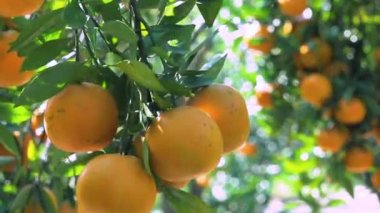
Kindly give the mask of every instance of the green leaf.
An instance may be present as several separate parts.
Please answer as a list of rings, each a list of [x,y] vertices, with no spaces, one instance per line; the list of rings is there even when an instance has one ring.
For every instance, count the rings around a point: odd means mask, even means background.
[[[15,123],[17,124],[25,121],[31,118],[31,114],[30,110],[26,107],[14,107],[16,106],[12,103],[0,103],[0,120],[6,121],[11,123]]]
[[[53,60],[60,55],[63,51],[68,49],[72,47],[72,42],[70,42],[74,39],[67,38],[65,39],[61,39],[53,40],[46,42],[30,51],[27,56],[22,66],[22,70],[33,70],[38,68],[44,65]]]
[[[138,39],[138,38],[134,31],[130,26],[125,23],[121,21],[108,21],[107,23],[106,21],[102,27],[103,31],[107,34],[113,36],[117,38],[121,41],[128,42],[135,44],[137,43]]]
[[[4,156],[0,155],[0,168],[9,164],[15,161],[16,160],[15,157],[11,156]]]
[[[139,0],[137,3],[139,8],[144,9],[154,9],[158,8],[161,4],[162,1],[165,1],[163,0]]]
[[[65,20],[68,25],[75,29],[78,29],[82,27],[86,24],[87,19],[86,15],[79,5],[79,1],[77,0],[71,0],[71,1],[66,7],[63,15]]]
[[[354,187],[352,181],[348,178],[347,177],[345,178],[341,181],[341,183],[345,190],[349,193],[352,198],[354,198]]]
[[[4,146],[6,150],[7,150],[11,153],[17,156],[21,156],[20,155],[17,143],[11,131],[8,130],[5,126],[1,125],[0,126],[0,144]]]
[[[164,195],[168,200],[171,206],[175,211],[175,212],[182,213],[195,213],[193,212],[202,213],[216,213],[216,211],[203,202],[200,198],[195,196],[191,194],[174,188],[168,188],[170,187],[163,189]]]
[[[173,14],[169,16],[164,16],[164,17],[161,22],[163,24],[174,24],[182,20],[183,19],[191,12],[195,5],[196,1],[197,0],[184,0],[182,1],[175,1],[176,5],[173,10]]]
[[[46,189],[40,186],[38,188],[38,192],[40,196],[41,206],[44,211],[44,212],[49,213],[56,213],[57,211],[57,210],[54,204],[52,199],[48,193]]]
[[[212,27],[215,20],[223,4],[223,0],[197,0],[197,4],[198,8],[204,19],[208,27]]]
[[[64,19],[62,18],[63,10],[56,10],[42,15],[35,19],[29,22],[28,23],[27,27],[22,30],[16,41],[12,43],[11,51],[12,50],[20,50],[33,43],[34,43],[35,39],[40,36],[45,32],[54,29],[58,28],[59,29],[64,27],[65,25]]]
[[[219,74],[224,65],[227,55],[220,55],[222,56],[217,56],[212,60],[208,63],[203,66],[201,71],[186,71],[179,73],[183,76],[182,79],[181,79],[183,83],[189,87],[195,88],[196,87],[200,87],[209,85],[213,83]]]
[[[326,206],[329,207],[334,207],[341,206],[347,203],[343,200],[339,199],[332,199],[334,200],[330,200],[327,204]]]
[[[11,211],[9,212],[17,212],[17,211],[22,209],[25,207],[29,200],[30,199],[33,187],[33,185],[27,185],[23,187],[17,195],[10,208]]]
[[[138,61],[123,61],[119,63],[111,66],[110,68],[115,71],[121,71],[125,73],[130,78],[138,84],[146,88],[156,91],[162,92],[166,92],[166,90],[161,84],[157,77],[149,67],[143,63]]]
[[[149,148],[147,143],[145,139],[142,143],[143,147],[142,153],[143,155],[143,162],[144,168],[149,175],[152,176],[153,176],[150,166],[149,152]]]
[[[51,97],[56,94],[63,89],[65,84],[80,82],[86,80],[92,74],[91,69],[78,62],[64,62],[49,68],[42,72],[27,85],[22,91],[19,97],[15,101],[15,105],[27,105],[41,102]]]

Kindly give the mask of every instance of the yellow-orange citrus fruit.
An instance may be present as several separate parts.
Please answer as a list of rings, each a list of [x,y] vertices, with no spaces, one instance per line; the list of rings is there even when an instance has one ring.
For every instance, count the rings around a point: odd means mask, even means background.
[[[252,156],[256,154],[257,152],[257,148],[256,144],[250,143],[246,143],[242,146],[241,146],[239,150],[238,150],[240,154],[247,156]]]
[[[164,180],[170,182],[177,182],[186,181],[204,173],[211,171],[216,167],[223,153],[223,141],[221,133],[216,123],[204,112],[194,107],[186,106],[182,106],[172,110],[162,113],[149,127],[146,133],[146,137],[150,152],[151,165],[155,173]]]
[[[202,175],[198,177],[195,180],[196,183],[199,187],[204,188],[208,187],[210,185],[210,181],[208,175]]]
[[[185,187],[190,181],[191,180],[186,180],[175,182],[171,182],[163,180],[162,179],[162,183],[166,186],[172,187],[174,188],[181,189]]]
[[[281,11],[284,15],[291,16],[297,16],[301,15],[303,11],[307,8],[307,0],[278,0],[278,3]]]
[[[322,74],[315,73],[307,76],[303,79],[300,85],[301,95],[304,100],[316,107],[321,107],[325,101],[326,101],[331,97],[332,93],[332,86],[330,80]]]
[[[40,198],[36,196],[31,196],[30,200],[29,201],[25,207],[23,213],[45,213],[45,211],[43,209],[41,201],[41,198]],[[49,188],[45,187],[41,188],[48,194],[50,198],[53,203],[54,206],[57,210],[58,203],[57,199],[55,195]]]
[[[325,66],[331,61],[332,55],[332,49],[330,45],[326,42],[322,40],[319,38],[313,38],[311,41],[305,44],[301,45],[300,49],[299,50],[299,55],[298,59],[299,59],[302,66],[309,69],[313,69],[320,68]]]
[[[105,154],[96,157],[89,162],[85,167],[77,182],[76,191],[78,213],[85,213],[94,212],[98,213],[117,212],[125,212],[148,213],[152,210],[156,197],[156,188],[154,180],[144,169],[140,160],[133,156],[124,156],[117,154]]]
[[[6,88],[16,86],[20,86],[28,82],[34,76],[34,71],[21,71],[21,67],[25,58],[18,56],[17,52],[13,51],[9,52],[10,47],[10,43],[14,41],[18,36],[17,32],[13,31],[8,31],[0,34],[0,87]]]
[[[348,135],[347,131],[344,131],[337,128],[331,128],[333,129],[324,130],[319,133],[317,140],[318,145],[324,150],[326,151],[335,152],[333,153],[340,151],[343,146],[347,141],[348,137]]]
[[[334,114],[337,121],[341,122],[339,123],[350,125],[357,124],[363,121],[365,117],[367,112],[366,108],[364,104],[360,99],[356,98],[353,98],[349,100],[343,100],[343,99],[339,101],[338,106]]]
[[[244,41],[247,45],[249,49],[257,51],[265,54],[270,52],[274,45],[274,38],[272,34],[268,31],[267,26],[263,25],[258,29],[258,31],[253,34],[254,35],[248,37],[244,37]]]
[[[273,104],[271,92],[267,91],[257,91],[256,93],[256,97],[258,105],[264,108],[269,108],[273,106]]]
[[[371,179],[372,184],[375,189],[380,190],[380,171],[375,172],[372,176]]]
[[[373,166],[374,162],[374,157],[372,153],[368,150],[365,148],[355,147],[348,150],[344,159],[344,162],[347,170],[354,173],[361,173],[366,172]]]
[[[60,206],[58,210],[58,213],[75,213],[77,212],[75,207],[72,205],[67,201],[63,202]]]
[[[35,12],[41,7],[44,2],[44,0],[1,0],[0,3],[0,16],[5,17],[11,17],[22,16],[34,13]]]
[[[189,105],[196,107],[207,113],[218,125],[223,137],[223,144],[225,153],[232,151],[240,147],[247,139],[249,135],[250,129],[249,117],[247,107],[243,96],[235,89],[229,86],[220,84],[216,84],[207,87],[199,91],[193,98],[189,100]]]
[[[44,118],[44,123],[47,134],[51,141],[57,148],[70,152],[77,152],[92,151],[102,149],[110,143],[116,131],[118,123],[118,113],[116,104],[111,94],[101,87],[95,84],[89,83],[84,83],[69,85],[56,95],[48,100]]]
[[[348,65],[340,61],[335,61],[330,64],[325,68],[324,73],[327,76],[332,77],[338,75],[342,73],[346,73],[350,70],[349,69]]]

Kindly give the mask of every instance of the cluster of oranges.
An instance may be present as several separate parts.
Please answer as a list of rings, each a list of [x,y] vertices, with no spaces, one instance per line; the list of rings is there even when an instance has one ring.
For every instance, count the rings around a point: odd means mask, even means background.
[[[320,131],[316,139],[318,145],[327,152],[336,153],[345,151],[342,160],[348,172],[358,173],[369,172],[374,165],[374,157],[372,152],[364,145],[356,145],[359,143],[354,143],[352,135],[355,130],[355,126],[362,124],[367,115],[368,107],[362,98],[354,94],[351,98],[334,97],[334,85],[331,79],[344,75],[350,75],[350,67],[344,62],[339,60],[334,57],[334,51],[330,43],[318,36],[314,36],[305,40],[301,34],[310,21],[299,17],[307,7],[307,1],[303,0],[277,0],[278,7],[282,14],[295,20],[285,22],[282,34],[293,36],[301,42],[297,53],[293,57],[300,83],[299,88],[301,98],[315,108],[324,111],[321,116],[328,118],[330,126]],[[264,54],[270,53],[275,46],[275,35],[269,31],[267,25],[261,25],[258,31],[252,37],[244,39],[247,47],[255,51]],[[272,92],[266,91],[256,91],[256,95],[257,103],[263,108],[271,108],[273,105]],[[369,135],[376,139],[377,143],[380,144],[380,137],[378,128],[374,127],[373,131]],[[373,182],[376,187],[380,189],[380,171],[373,176]],[[374,52],[377,59],[377,63],[380,64],[379,50]],[[333,98],[337,102],[331,102]],[[262,42],[257,42],[258,38]]]
[[[203,88],[190,98],[186,104],[162,113],[150,124],[143,136],[138,135],[133,142],[137,157],[131,155],[109,154],[104,154],[93,159],[87,164],[79,178],[76,186],[77,210],[81,212],[108,211],[126,209],[135,212],[150,212],[154,204],[159,184],[180,188],[186,185],[190,180],[195,179],[201,187],[207,186],[208,182],[207,174],[216,168],[223,154],[231,152],[241,147],[242,153],[252,154],[256,149],[245,143],[250,131],[249,119],[245,101],[238,91],[229,86],[217,84]],[[45,130],[52,144],[62,150],[69,152],[85,152],[103,149],[111,143],[119,126],[118,111],[114,100],[108,91],[95,84],[86,83],[68,85],[59,93],[48,100],[43,117]],[[150,165],[154,174],[158,177],[159,183],[146,172],[143,165],[142,146],[146,141],[149,151]],[[36,115],[31,125],[38,127],[41,125],[41,114]],[[30,200],[31,205],[37,208],[36,202]]]

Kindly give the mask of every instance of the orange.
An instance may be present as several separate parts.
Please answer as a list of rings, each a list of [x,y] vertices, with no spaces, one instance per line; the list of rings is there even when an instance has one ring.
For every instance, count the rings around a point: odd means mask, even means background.
[[[380,171],[378,171],[372,175],[371,180],[373,186],[376,190],[380,190]]]
[[[297,16],[301,15],[303,11],[307,8],[307,0],[278,0],[279,7],[281,11],[284,15],[291,16]]]
[[[346,73],[350,70],[349,69],[348,65],[340,61],[336,61],[334,62],[333,62],[325,68],[324,73],[327,76],[332,77],[338,75],[342,73]]]
[[[365,117],[367,112],[366,108],[364,104],[360,99],[356,98],[353,98],[349,100],[343,100],[343,99],[339,101],[338,106],[334,114],[337,121],[341,122],[339,123],[350,125],[357,124],[363,121]]]
[[[317,142],[318,144],[323,150],[333,152],[337,152],[341,150],[343,146],[347,141],[348,137],[348,133],[345,131],[341,130],[337,128],[331,128],[333,129],[324,130],[320,132],[317,138]]]
[[[258,105],[264,108],[271,108],[273,105],[272,97],[271,92],[267,91],[257,91],[256,93],[256,97]]]
[[[74,206],[72,206],[68,201],[64,201],[66,202],[63,202],[60,206],[58,210],[58,213],[75,213],[77,212]]]
[[[243,38],[244,41],[247,45],[249,49],[257,51],[265,54],[270,52],[274,45],[274,38],[272,34],[268,31],[267,26],[263,25],[258,29],[258,31],[253,34],[253,36]]]
[[[37,194],[39,196],[34,196],[32,195],[36,195],[36,193],[35,193],[30,196],[30,199],[24,209],[23,213],[45,213],[45,211],[43,209],[41,201],[41,198],[39,194]],[[55,195],[49,188],[45,187],[41,188],[48,194],[55,207],[56,209],[57,207],[57,199]],[[30,185],[25,186],[28,187],[32,185]]]
[[[323,75],[321,74],[315,73],[307,76],[303,79],[300,85],[301,94],[302,98],[313,106],[318,108],[322,106],[324,102],[328,100],[331,97],[332,93],[332,86],[329,79]]]
[[[257,148],[256,144],[249,143],[245,143],[239,150],[239,153],[246,156],[252,156],[256,154],[257,152]]]
[[[138,158],[142,161],[143,161],[143,138],[140,134],[139,136],[135,137],[134,141],[133,139],[133,144],[135,155]]]
[[[210,181],[208,175],[202,175],[198,177],[195,180],[196,184],[200,187],[202,188],[206,188],[210,185]]]
[[[332,49],[330,45],[326,42],[322,40],[319,38],[313,38],[312,40],[305,44],[301,45],[301,46],[299,50],[299,55],[298,59],[300,60],[300,64],[304,67],[310,69],[314,69],[321,68],[325,66],[331,61],[332,55]]]
[[[150,152],[151,165],[154,172],[162,179],[169,182],[177,182],[186,181],[204,173],[211,171],[216,167],[222,155],[223,149],[223,139],[217,124],[204,112],[194,107],[186,106],[182,106],[163,113],[147,128],[146,137]]]
[[[0,16],[7,17],[23,16],[26,15],[31,14],[37,11],[41,7],[44,2],[44,0],[1,0],[0,3]]]
[[[76,191],[78,213],[97,213],[120,212],[148,213],[151,212],[156,198],[156,188],[154,180],[144,169],[140,160],[133,156],[124,156],[117,154],[106,154],[95,157],[85,167],[77,182]]]
[[[18,36],[17,32],[13,31],[8,31],[1,34],[0,39],[0,87],[6,88],[16,86],[20,86],[30,81],[34,74],[34,71],[21,71],[21,67],[25,58],[18,56],[17,52],[14,51],[8,52],[10,48],[10,43],[14,41]]]
[[[116,104],[111,94],[101,87],[95,84],[88,83],[77,84],[69,85],[59,93],[48,100],[45,113],[44,122],[47,134],[53,144],[58,148],[68,152],[81,152],[99,150],[110,144],[116,131],[118,124],[118,113]]]
[[[172,187],[174,188],[181,189],[185,187],[190,181],[191,180],[186,180],[175,182],[171,182],[163,180],[162,179],[162,183],[166,186]]]
[[[240,147],[248,138],[250,130],[250,126],[249,117],[245,101],[242,95],[236,90],[230,86],[219,84],[215,84],[202,89],[191,99],[189,101],[189,105],[197,107],[207,113],[211,118],[215,120],[218,125],[223,137],[224,153],[230,152]]]
[[[346,166],[346,169],[350,172],[357,173],[361,173],[366,172],[373,166],[374,162],[374,157],[372,153],[368,150],[365,148],[356,147],[349,150],[348,150],[344,159],[344,162]]]

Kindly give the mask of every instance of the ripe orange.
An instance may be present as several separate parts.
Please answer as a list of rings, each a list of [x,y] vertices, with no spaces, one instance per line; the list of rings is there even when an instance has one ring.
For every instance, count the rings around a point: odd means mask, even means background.
[[[309,69],[314,69],[321,68],[325,66],[331,61],[332,55],[332,49],[330,45],[326,42],[322,40],[319,38],[313,38],[312,40],[305,44],[301,45],[300,49],[299,50],[299,55],[298,59],[299,59],[302,66]]]
[[[245,42],[249,49],[257,51],[265,54],[270,52],[274,45],[274,38],[272,34],[268,31],[267,26],[263,25],[262,25],[257,32],[255,32],[252,36],[248,37],[244,37],[243,40]]]
[[[53,144],[58,148],[68,152],[81,152],[99,150],[110,144],[116,131],[118,123],[118,113],[116,104],[111,94],[98,85],[90,83],[83,83],[79,85],[69,85],[62,91],[50,99],[47,103],[44,120],[45,128],[48,136]]]
[[[257,148],[256,144],[250,143],[246,143],[242,146],[241,146],[239,150],[238,150],[240,154],[247,156],[252,156],[256,154],[257,152]]]
[[[0,16],[5,17],[9,17],[22,16],[34,13],[35,12],[43,5],[44,1],[45,0],[1,0],[0,3]]]
[[[330,98],[332,94],[332,86],[329,79],[323,75],[321,74],[315,73],[307,76],[303,79],[300,85],[301,95],[303,99],[315,107],[319,107],[318,108],[322,106],[324,102]]]
[[[378,171],[372,175],[371,180],[372,184],[375,189],[380,190],[380,171]]]
[[[17,52],[13,51],[9,52],[8,51],[10,47],[10,43],[14,41],[18,36],[17,32],[13,31],[8,31],[0,34],[0,87],[6,88],[16,86],[20,86],[28,82],[34,76],[34,71],[21,71],[21,67],[24,60],[23,57],[18,56]]]
[[[250,126],[249,117],[246,104],[244,98],[238,91],[231,87],[226,85],[216,84],[207,87],[199,91],[193,98],[189,100],[189,105],[196,107],[207,113],[212,119],[216,121],[223,136],[224,152],[226,153],[234,150],[240,147],[248,138],[250,130]]]
[[[162,179],[166,181],[175,183],[189,180],[199,175],[213,170],[217,165],[222,155],[223,149],[223,139],[217,124],[204,112],[194,107],[186,106],[182,106],[169,111],[162,113],[149,127],[146,133],[146,137],[150,152],[151,165],[154,172]]]
[[[191,180],[185,180],[177,182],[171,182],[163,180],[162,179],[162,183],[167,186],[175,188],[180,189],[184,188],[190,181]]]
[[[334,62],[333,62],[325,68],[324,73],[327,76],[332,77],[338,75],[342,73],[346,73],[350,70],[349,69],[348,65],[340,61],[336,61]]]
[[[258,105],[264,108],[271,108],[273,105],[272,97],[271,92],[267,91],[257,91],[256,93],[256,97]]]
[[[139,158],[142,162],[143,160],[143,137],[139,135],[139,136],[136,137],[133,141],[133,145],[136,157]]]
[[[284,15],[291,16],[297,16],[301,15],[303,11],[307,8],[307,0],[278,0],[278,3],[281,11]]]
[[[200,176],[195,179],[195,181],[199,187],[204,188],[208,187],[210,185],[210,181],[208,175],[202,175]]]
[[[137,158],[133,156],[124,156],[117,154],[105,154],[94,158],[88,163],[79,178],[77,183],[76,190],[78,213],[97,212],[97,213],[116,212],[125,212],[148,213],[152,211],[156,196],[156,186],[153,178],[147,174],[142,165],[141,161]]]
[[[349,150],[348,150],[344,159],[344,162],[346,166],[346,169],[350,172],[357,173],[361,173],[366,172],[373,166],[374,162],[374,157],[372,153],[368,150],[365,148],[356,147]]]
[[[347,141],[348,137],[348,133],[345,131],[341,130],[337,128],[334,128],[330,129],[321,131],[319,135],[318,134],[317,142],[320,147],[324,150],[326,151],[335,152],[333,153],[340,151],[343,146]]]
[[[30,199],[24,209],[23,213],[44,213],[43,207],[41,205],[41,197],[37,196],[31,196]],[[57,210],[58,203],[57,199],[55,195],[49,188],[45,187],[41,188],[48,194],[53,203],[53,204]],[[27,187],[31,186],[29,185],[25,186]]]
[[[349,100],[343,100],[343,99],[339,101],[338,106],[334,114],[337,121],[338,121],[343,124],[351,125],[353,124],[357,124],[363,121],[365,117],[367,112],[366,108],[364,104],[360,99],[356,98],[353,98]]]

